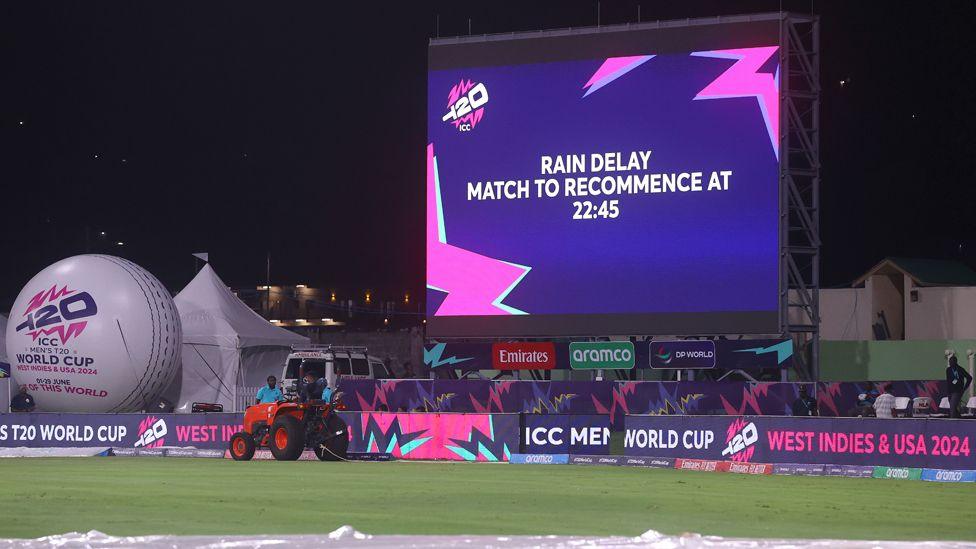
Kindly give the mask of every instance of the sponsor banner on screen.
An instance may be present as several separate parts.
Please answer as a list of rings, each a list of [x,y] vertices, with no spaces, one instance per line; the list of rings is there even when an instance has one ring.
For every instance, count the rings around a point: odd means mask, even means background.
[[[570,367],[574,369],[584,370],[603,369],[634,369],[636,356],[634,344],[629,341],[609,341],[607,342],[573,342],[569,344]]]
[[[258,448],[255,452],[251,460],[260,461],[271,461],[275,460],[273,454],[267,449]],[[297,459],[299,461],[319,461],[317,457],[313,451],[306,449],[301,453]],[[233,459],[228,449],[224,454],[224,459]]]
[[[340,417],[347,423],[350,435],[349,451],[363,453],[388,453],[399,459],[474,461],[500,462],[509,460],[511,454],[519,449],[519,416],[515,414],[353,412],[339,412]]]
[[[771,475],[773,469],[772,464],[756,463],[728,462],[728,472],[732,473],[756,475]]]
[[[552,343],[555,353],[555,369],[592,369],[629,368],[646,369],[651,367],[650,355],[654,345],[626,341],[610,342],[573,342],[557,341]],[[790,366],[793,352],[792,340],[758,339],[754,340],[713,340],[716,368],[749,370],[782,368]],[[442,342],[430,341],[424,347],[424,370],[453,370],[470,371],[496,369],[493,355],[493,344],[489,342]],[[587,355],[573,354],[573,349],[587,349],[598,348],[602,357],[609,359],[602,367],[592,360],[594,356],[591,350]],[[630,361],[624,352],[624,346],[633,349],[633,365],[627,366]],[[608,354],[608,350],[614,352],[616,357]]]
[[[841,465],[832,464],[823,466],[823,474],[826,476],[836,476],[854,478],[869,478],[873,476],[875,467],[871,466]]]
[[[550,414],[544,415],[524,414],[522,418],[523,426],[522,430],[521,449],[522,453],[537,453],[607,455],[610,449],[610,418],[606,415],[576,415]]]
[[[674,468],[674,458],[659,458],[645,457],[623,456],[622,459],[621,465],[642,467],[663,468]]]
[[[0,414],[0,447],[76,447],[109,446],[116,448],[152,449],[162,447],[188,447],[204,449],[225,449],[232,435],[242,429],[243,415],[234,413],[190,414],[97,414],[61,413],[31,413],[27,414]]]
[[[223,458],[227,450],[213,449],[173,448],[157,448],[151,449],[129,448],[111,448],[109,455],[121,457],[179,457],[202,458]]]
[[[873,470],[872,477],[877,478],[905,480],[920,480],[922,475],[922,468],[898,467],[875,466]]]
[[[686,458],[676,458],[673,465],[676,469],[711,472],[724,472],[728,470],[728,462],[716,460],[690,459]]]
[[[972,470],[956,470],[932,469],[924,468],[921,474],[921,480],[936,482],[976,482],[976,471]]]
[[[825,465],[821,464],[780,463],[773,465],[772,474],[777,475],[819,476],[825,475]]]
[[[644,416],[628,415],[625,419],[624,446],[626,455],[666,457],[757,463],[812,463],[842,465],[877,465],[914,468],[924,467],[965,470],[971,468],[976,437],[976,422],[955,422],[936,419],[902,419],[895,421],[882,419],[769,416]]]
[[[569,462],[571,464],[590,465],[598,465],[609,466],[624,465],[625,458],[622,456],[596,455],[570,455]]]
[[[493,368],[499,370],[530,370],[534,369],[549,370],[556,368],[556,356],[555,345],[551,342],[511,342],[509,343],[494,343],[492,347],[492,360]]]
[[[546,465],[557,464],[568,464],[570,458],[568,454],[529,454],[515,453],[510,456],[509,462],[513,464],[542,464]]]
[[[650,367],[657,369],[710,369],[716,366],[715,342],[711,340],[656,340],[650,342]]]

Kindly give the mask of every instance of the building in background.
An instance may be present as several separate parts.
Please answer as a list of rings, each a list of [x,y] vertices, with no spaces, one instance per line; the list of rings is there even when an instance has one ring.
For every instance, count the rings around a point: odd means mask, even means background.
[[[385,365],[399,377],[410,377],[423,359],[423,304],[407,292],[396,296],[379,295],[371,290],[349,292],[320,288],[313,288],[301,284],[292,286],[282,285],[262,285],[255,288],[233,290],[237,296],[253,310],[274,324],[308,337],[314,344],[359,345],[368,347],[370,354],[383,358]]]
[[[352,293],[320,288],[314,288],[299,284],[294,286],[280,285],[262,285],[252,289],[240,289],[234,290],[238,297],[256,312],[273,323],[290,329],[303,330],[314,328],[324,332],[333,331],[361,331],[394,330],[421,326],[423,322],[422,303],[413,301],[409,293],[405,292],[395,297],[378,295],[367,289]]]
[[[853,282],[850,288],[820,289],[821,339],[821,378],[829,380],[887,379],[940,379],[944,374],[946,349],[955,351],[964,365],[968,361],[967,352],[976,348],[976,271],[957,261],[891,257],[881,261]]]

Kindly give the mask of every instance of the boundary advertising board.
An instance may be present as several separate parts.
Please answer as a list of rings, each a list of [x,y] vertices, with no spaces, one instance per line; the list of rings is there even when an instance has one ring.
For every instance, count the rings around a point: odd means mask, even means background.
[[[0,415],[0,447],[10,448],[19,447],[100,447],[105,446],[150,449],[166,446],[191,447],[203,449],[225,449],[232,435],[242,428],[243,415],[234,413],[192,414],[90,414],[68,413],[13,413]]]
[[[591,414],[552,414],[546,415],[522,414],[520,452],[532,454],[568,454],[605,455],[610,453],[610,430],[611,424],[609,415]]]
[[[806,463],[921,468],[926,467],[965,470],[972,469],[976,459],[976,422],[960,420],[930,419],[895,419],[750,416],[641,416],[627,415],[625,419],[624,448],[627,455],[727,461],[750,463]]]

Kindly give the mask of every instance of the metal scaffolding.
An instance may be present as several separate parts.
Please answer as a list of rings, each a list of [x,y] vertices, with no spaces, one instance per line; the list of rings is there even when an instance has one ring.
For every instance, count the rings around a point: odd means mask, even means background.
[[[780,25],[780,129],[781,270],[780,279],[781,323],[784,329],[784,336],[792,338],[795,346],[794,362],[798,375],[809,380],[819,380],[820,320],[819,302],[821,245],[820,232],[820,169],[819,126],[821,87],[820,80],[819,17],[811,14],[782,13]]]

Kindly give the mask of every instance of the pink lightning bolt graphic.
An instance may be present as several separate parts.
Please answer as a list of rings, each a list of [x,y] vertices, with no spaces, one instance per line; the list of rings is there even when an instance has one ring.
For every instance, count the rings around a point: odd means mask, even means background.
[[[775,75],[757,72],[778,50],[777,46],[694,52],[691,56],[731,59],[737,61],[695,96],[694,100],[752,97],[756,98],[764,120],[775,154],[778,160],[779,130],[779,101],[778,94],[779,76],[778,67]]]
[[[441,316],[527,314],[501,303],[531,268],[480,255],[447,243],[440,198],[438,169],[432,143],[427,145],[427,213],[426,236],[428,257],[427,262],[427,284],[430,288],[448,293],[435,314]]]
[[[654,55],[644,55],[640,56],[632,56],[607,58],[589,80],[582,88],[588,89],[582,97],[586,97],[648,61],[654,57]]]

